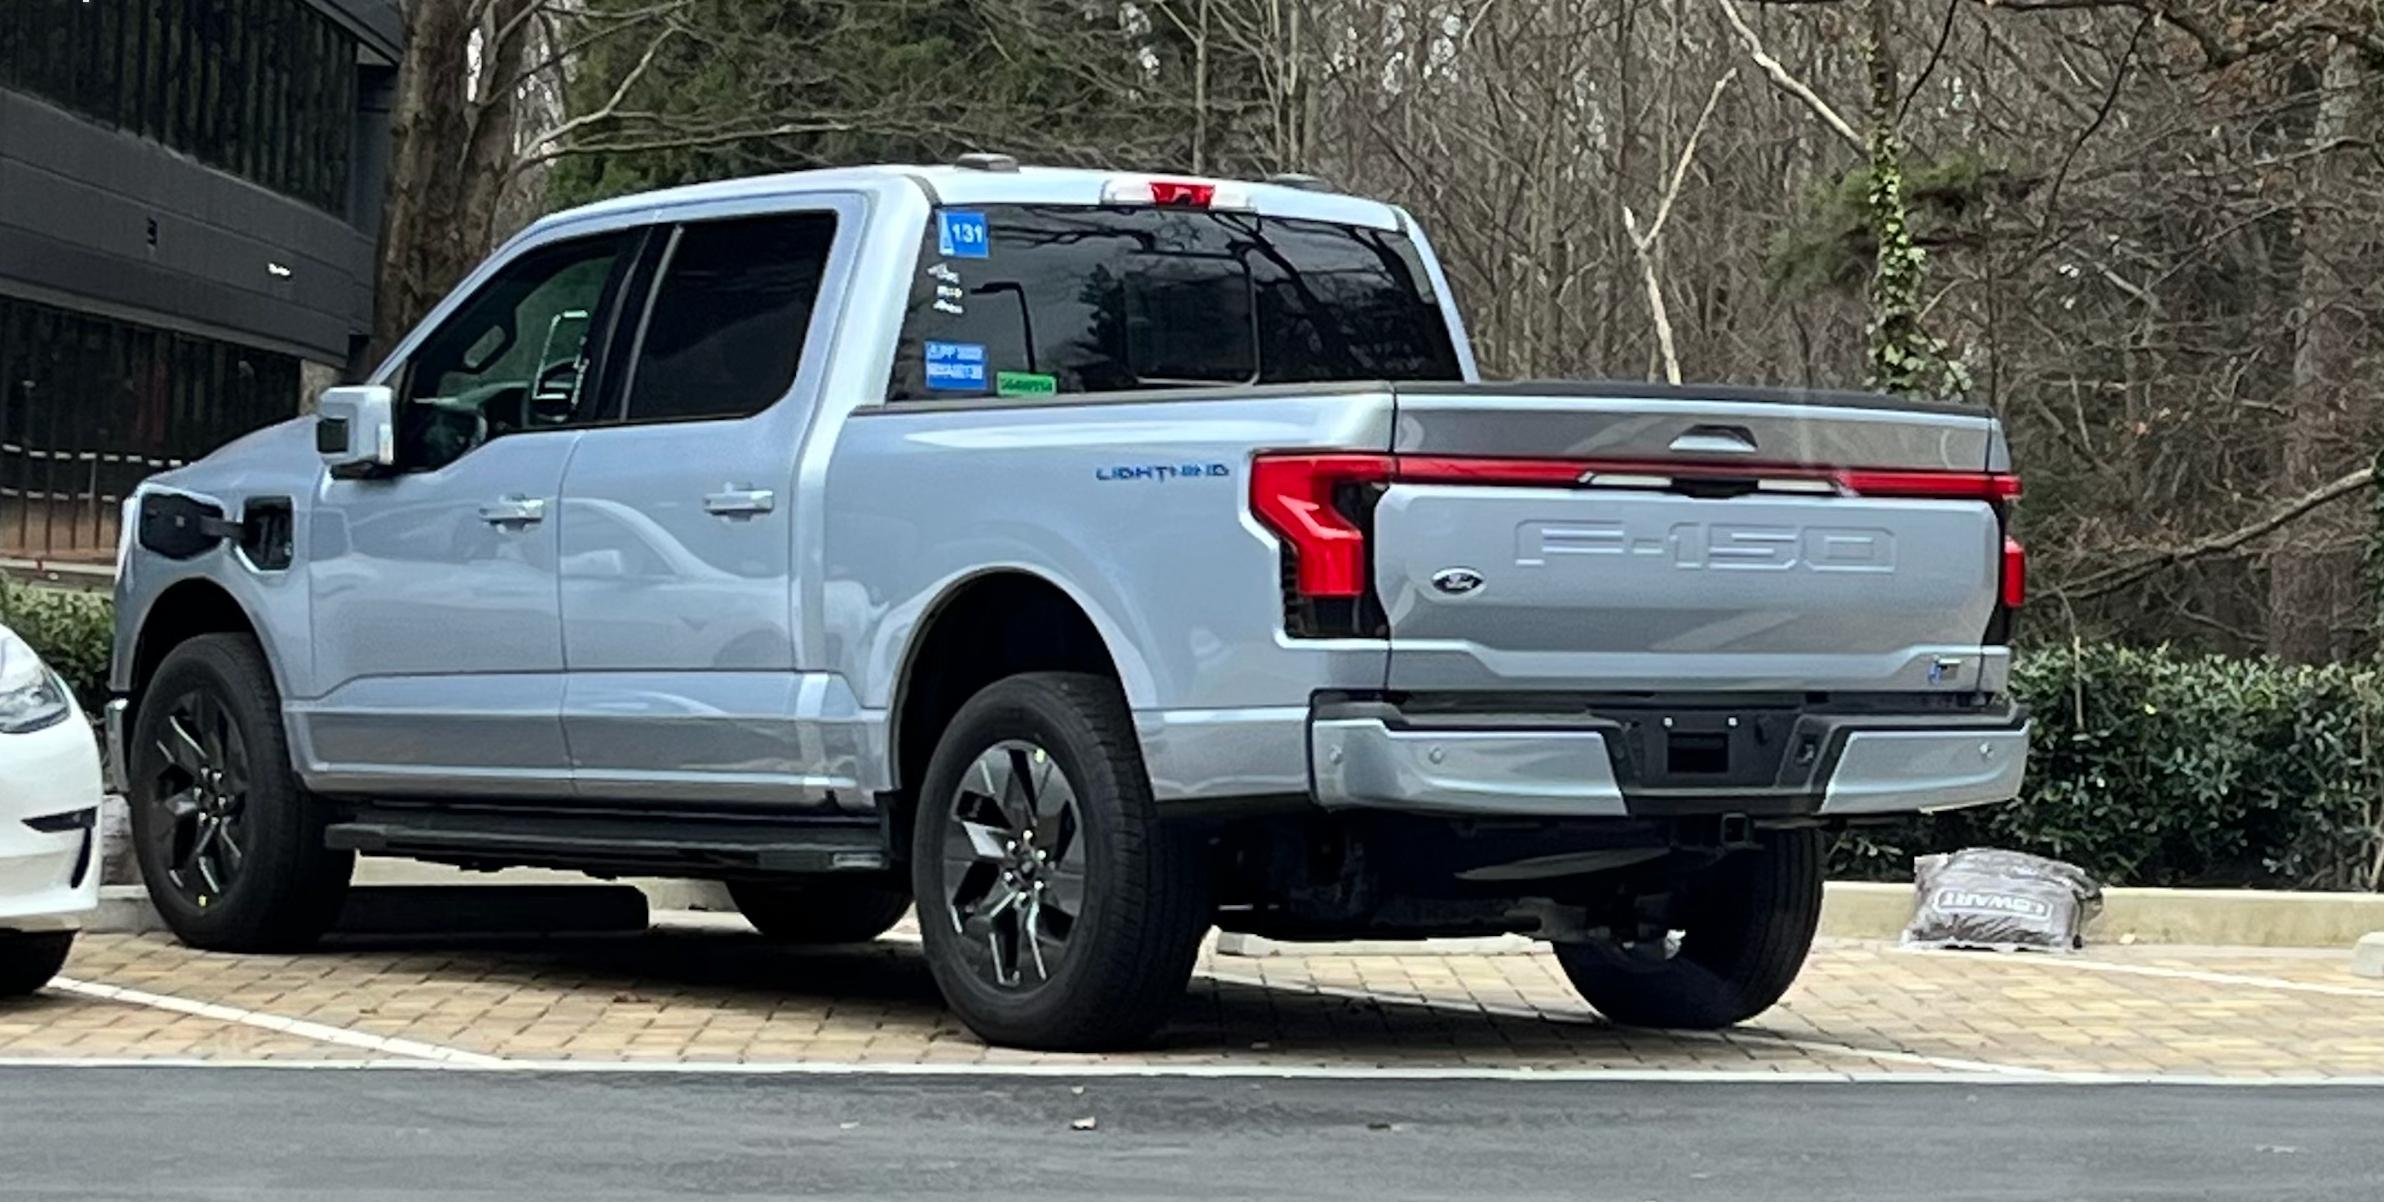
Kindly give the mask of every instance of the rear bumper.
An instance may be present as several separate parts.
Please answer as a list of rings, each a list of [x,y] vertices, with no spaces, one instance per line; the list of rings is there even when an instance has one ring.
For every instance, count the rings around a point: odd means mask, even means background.
[[[1705,700],[1674,706],[1643,702],[1549,713],[1409,709],[1385,702],[1320,703],[1312,717],[1309,734],[1313,796],[1323,808],[1526,818],[1639,818],[1734,813],[1766,818],[1863,816],[1922,812],[2009,801],[2018,795],[2025,769],[2029,725],[2024,707],[2003,704],[1902,713],[1869,704],[1836,709]]]

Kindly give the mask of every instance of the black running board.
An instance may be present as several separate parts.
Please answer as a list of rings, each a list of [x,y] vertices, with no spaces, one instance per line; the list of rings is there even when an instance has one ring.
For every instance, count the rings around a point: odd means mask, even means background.
[[[879,823],[744,815],[703,815],[545,810],[460,809],[366,806],[353,819],[328,826],[324,839],[330,849],[416,858],[480,869],[528,865],[605,873],[727,879],[805,874],[885,872],[893,866],[884,830]]]

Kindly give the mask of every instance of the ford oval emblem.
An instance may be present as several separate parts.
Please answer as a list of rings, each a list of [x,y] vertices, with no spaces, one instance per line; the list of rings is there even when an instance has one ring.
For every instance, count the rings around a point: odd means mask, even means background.
[[[1454,596],[1468,594],[1480,588],[1484,582],[1483,576],[1473,569],[1462,567],[1451,567],[1436,572],[1431,579],[1433,586],[1442,593]]]

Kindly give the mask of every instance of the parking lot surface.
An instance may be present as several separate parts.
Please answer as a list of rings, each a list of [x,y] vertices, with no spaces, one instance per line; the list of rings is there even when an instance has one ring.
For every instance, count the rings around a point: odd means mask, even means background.
[[[2059,1075],[2175,1080],[2384,1082],[2384,988],[2347,973],[2341,954],[2119,946],[2072,957],[1905,951],[1881,944],[1825,940],[1786,1003],[1753,1024],[1718,1034],[1666,1034],[1613,1028],[1577,1000],[1547,955],[1299,955],[1250,958],[1204,954],[1192,989],[1156,1048],[1118,1056],[1054,1055],[985,1047],[942,1011],[915,941],[896,934],[869,946],[818,950],[781,948],[717,921],[626,936],[473,943],[433,939],[349,943],[290,957],[196,953],[159,934],[86,936],[60,982],[36,998],[0,1004],[0,1062],[184,1061],[361,1063],[469,1067],[684,1067],[694,1071],[967,1071],[969,1066],[1069,1073],[1484,1073],[1962,1075],[2025,1081]]]
[[[1658,1081],[1111,1079],[841,1076],[800,1078],[602,1073],[284,1072],[260,1068],[127,1067],[64,1071],[0,1067],[0,1145],[8,1195],[54,1202],[221,1202],[607,1201],[669,1199],[1127,1199],[1513,1199],[1726,1202],[2121,1200],[2128,1202],[2325,1202],[2372,1197],[2384,1170],[2384,1091],[2361,1088],[2087,1087],[1896,1080],[1864,1085]],[[93,1155],[94,1132],[136,1133]]]

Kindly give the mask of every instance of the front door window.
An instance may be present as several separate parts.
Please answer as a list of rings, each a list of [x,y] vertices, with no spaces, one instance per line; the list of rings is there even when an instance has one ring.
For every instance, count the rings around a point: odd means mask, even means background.
[[[607,234],[532,250],[501,270],[423,341],[406,371],[405,401],[398,418],[398,463],[403,470],[427,470],[442,467],[490,439],[517,432],[588,424],[596,419],[597,402],[589,371],[598,334],[593,315],[606,311],[605,299],[627,267],[629,235]]]

